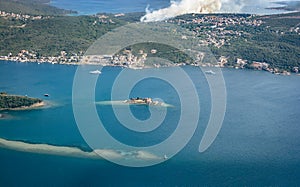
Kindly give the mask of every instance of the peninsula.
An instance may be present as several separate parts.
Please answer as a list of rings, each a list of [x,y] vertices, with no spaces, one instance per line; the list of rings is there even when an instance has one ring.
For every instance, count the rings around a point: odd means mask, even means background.
[[[45,104],[42,99],[32,98],[26,96],[10,95],[4,92],[1,92],[0,95],[0,111],[7,110],[26,110],[38,108],[44,106]]]

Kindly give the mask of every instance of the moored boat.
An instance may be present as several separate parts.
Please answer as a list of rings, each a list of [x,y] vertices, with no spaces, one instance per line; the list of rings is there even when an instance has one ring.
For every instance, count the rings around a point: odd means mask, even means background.
[[[214,71],[210,70],[206,71],[205,72],[205,73],[211,75],[215,75],[216,73]]]
[[[93,74],[99,74],[103,73],[99,70],[93,70],[95,71],[91,71],[88,73]]]

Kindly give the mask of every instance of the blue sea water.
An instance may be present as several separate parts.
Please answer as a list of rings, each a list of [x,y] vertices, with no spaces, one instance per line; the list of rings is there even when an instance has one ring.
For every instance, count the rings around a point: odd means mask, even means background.
[[[64,9],[70,10],[74,10],[78,12],[78,15],[92,15],[98,13],[120,13],[141,12],[145,12],[147,6],[151,10],[156,10],[170,6],[170,0],[51,0],[50,5]],[[271,1],[267,2],[262,1],[250,2],[252,1],[247,2],[239,3],[245,5],[241,8],[240,13],[259,14],[257,15],[275,14],[282,13],[287,12],[283,10],[265,9],[272,7],[278,7],[278,5]],[[230,10],[226,10],[226,12],[230,12]],[[235,2],[239,5],[238,1]],[[230,13],[236,13],[235,11]]]
[[[51,5],[61,8],[65,9],[79,11],[77,12],[81,15],[87,15],[99,13],[118,13],[141,12],[145,12],[146,9],[149,4],[149,9],[158,9],[166,7],[170,5],[170,1],[168,0],[115,0],[111,1],[105,0],[87,0],[89,1],[81,0],[51,0]]]
[[[300,130],[299,126],[300,116],[300,97],[299,76],[279,76],[264,72],[243,70],[223,69],[227,92],[227,107],[226,114],[222,128],[215,141],[208,150],[203,153],[198,153],[198,147],[208,120],[210,112],[210,96],[208,84],[203,74],[198,68],[186,66],[184,70],[193,80],[199,95],[201,110],[199,124],[194,135],[185,148],[174,157],[159,165],[143,168],[131,168],[117,165],[108,161],[74,157],[21,152],[14,150],[0,148],[0,186],[205,186],[300,186]],[[87,150],[88,146],[82,137],[75,122],[72,107],[72,87],[76,66],[26,63],[19,63],[0,61],[0,89],[9,93],[42,98],[51,103],[52,107],[37,110],[1,112],[11,117],[0,121],[0,138],[23,141],[29,143],[39,143],[77,147]],[[97,106],[98,112],[110,132],[120,141],[137,146],[147,146],[155,144],[168,137],[174,130],[177,117],[172,115],[162,127],[148,134],[131,134],[125,129],[120,128],[117,121],[113,120],[113,114],[110,108],[106,106]],[[143,84],[139,84],[132,90],[132,96],[146,96],[163,98],[167,102],[172,104],[176,107],[170,109],[171,114],[178,114],[179,100],[175,90],[166,82],[155,79],[147,79]],[[111,87],[113,82],[122,69],[114,67],[107,67],[102,70],[95,90],[96,96],[95,100],[105,100],[110,98]],[[146,119],[149,114],[146,106],[136,106],[131,109],[138,119]],[[50,98],[43,98],[44,93],[50,94]],[[165,68],[157,71],[167,71]]]

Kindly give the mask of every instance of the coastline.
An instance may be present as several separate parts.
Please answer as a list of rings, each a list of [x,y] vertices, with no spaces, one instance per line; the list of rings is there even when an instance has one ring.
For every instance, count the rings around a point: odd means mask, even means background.
[[[32,110],[41,108],[47,105],[46,104],[43,100],[42,102],[39,102],[29,106],[25,106],[14,108],[0,108],[0,111],[17,111],[28,110]],[[0,119],[4,119],[6,117],[2,114],[1,113]]]
[[[77,62],[62,62],[64,63],[56,62],[42,61],[34,60],[22,61],[14,59],[2,59],[0,56],[0,63],[3,62],[22,63],[29,63],[44,64],[44,63],[56,65],[71,65],[75,66],[88,65],[94,66],[113,67],[119,67],[133,69],[137,69],[135,70],[142,69],[146,69],[150,67],[144,67],[138,66],[138,67],[122,65],[106,64],[93,63],[87,62],[83,63]],[[208,64],[203,64],[199,65],[191,64],[180,63],[172,65],[157,67],[158,66],[153,66],[153,68],[163,68],[172,67],[191,66],[207,68],[219,68],[223,69],[224,68],[240,70],[262,71],[268,72],[277,75],[289,76],[293,75],[300,76],[300,73],[292,72],[290,71],[274,72],[263,69],[244,68],[229,66],[223,66]]]
[[[255,36],[259,34],[255,29],[267,29],[263,33],[271,33],[274,31],[269,29],[273,19],[277,19],[277,17],[272,18],[260,17],[253,15],[245,15],[239,14],[233,17],[228,15],[223,17],[221,13],[213,16],[199,16],[185,15],[179,18],[176,18],[166,21],[172,24],[182,24],[182,26],[191,26],[196,31],[192,36],[204,36],[200,43],[206,46],[212,46],[214,50],[214,55],[218,61],[218,66],[227,68],[246,69],[264,70],[276,74],[282,74],[287,75],[290,73],[298,73],[300,68],[297,59],[293,57],[292,62],[287,65],[280,65],[286,61],[289,62],[288,52],[280,56],[268,57],[267,59],[260,57],[267,51],[263,49],[256,59],[255,55],[240,54],[235,50],[232,59],[228,60],[231,56],[226,49],[217,50],[226,44],[230,45],[237,43],[246,46],[247,41],[251,39],[248,35]],[[93,59],[85,59],[84,52],[88,46],[77,49],[73,49],[72,47],[58,48],[54,52],[41,54],[32,49],[25,47],[18,49],[8,46],[11,50],[1,54],[0,60],[20,62],[47,63],[55,64],[78,65],[82,63],[89,65],[100,65],[96,62],[105,61],[105,66],[118,66],[135,69],[141,69],[146,68],[144,63],[148,54],[155,54],[158,52],[155,46],[151,48],[143,50],[136,49],[124,50],[123,53],[112,55],[102,55]],[[93,26],[101,28],[107,28],[106,23],[117,22],[113,19],[120,16],[101,14],[90,17],[91,21],[94,21]],[[296,28],[292,30],[279,32],[281,35],[292,36],[299,34],[299,29]],[[2,17],[7,18],[16,19],[20,16],[31,16],[20,14],[19,16],[4,13]],[[203,56],[201,55],[196,66],[207,67],[216,67],[216,65],[202,64],[200,60]],[[235,41],[232,43],[226,43],[236,38],[241,38],[245,37],[245,41]],[[273,42],[273,35],[267,35],[269,40]],[[48,18],[38,17],[46,23]],[[291,19],[297,18],[297,15],[291,15]],[[128,23],[135,22],[132,17]],[[11,23],[19,28],[20,24]],[[284,40],[283,44],[288,44],[288,40]],[[151,64],[151,66],[160,66],[160,64]],[[255,42],[260,41],[256,39],[250,42]],[[174,64],[174,66],[181,65],[185,65],[183,64]],[[246,34],[243,28],[247,28]],[[251,49],[245,48],[245,52]],[[178,62],[184,62],[181,58]],[[80,19],[76,21],[86,21]],[[72,38],[67,38],[67,40],[72,40]],[[286,18],[282,16],[278,18]],[[187,65],[195,65],[189,63]],[[238,48],[233,45],[233,48]],[[22,38],[19,39],[21,43]],[[283,59],[281,63],[281,56]],[[119,28],[117,23],[116,27]],[[130,18],[124,18],[125,20]],[[63,20],[67,22],[68,20]]]

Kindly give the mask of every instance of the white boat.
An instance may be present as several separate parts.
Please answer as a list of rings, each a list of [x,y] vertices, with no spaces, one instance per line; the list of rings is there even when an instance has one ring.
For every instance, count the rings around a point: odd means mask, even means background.
[[[88,73],[93,74],[101,74],[102,72],[98,70],[93,70],[95,71],[91,71]]]
[[[204,72],[207,74],[214,75],[216,74],[214,71],[210,70]]]
[[[167,155],[164,155],[164,160],[168,159]]]

